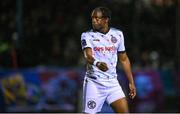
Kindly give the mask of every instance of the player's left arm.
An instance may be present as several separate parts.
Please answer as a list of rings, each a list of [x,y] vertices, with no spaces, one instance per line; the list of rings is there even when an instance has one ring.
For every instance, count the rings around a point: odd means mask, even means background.
[[[130,98],[132,98],[133,99],[136,95],[136,88],[134,82],[133,75],[132,74],[130,61],[126,53],[127,52],[122,52],[118,54],[118,58],[120,62],[122,65],[124,71],[128,79],[129,83],[129,84],[130,94],[129,92]]]

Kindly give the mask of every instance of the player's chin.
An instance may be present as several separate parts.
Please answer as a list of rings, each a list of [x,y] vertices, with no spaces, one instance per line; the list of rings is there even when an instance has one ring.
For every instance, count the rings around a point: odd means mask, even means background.
[[[100,30],[101,27],[97,25],[93,25],[93,29],[96,31]]]

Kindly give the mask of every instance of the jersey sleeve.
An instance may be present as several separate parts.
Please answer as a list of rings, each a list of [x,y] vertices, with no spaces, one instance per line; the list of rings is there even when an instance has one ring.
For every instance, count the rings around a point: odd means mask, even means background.
[[[91,39],[90,36],[86,33],[82,33],[81,38],[81,43],[82,49],[84,49],[88,47],[92,48],[91,40],[89,39]]]
[[[119,44],[118,47],[118,53],[125,52],[125,47],[124,40],[124,36],[122,32],[118,32],[118,34],[120,38]]]

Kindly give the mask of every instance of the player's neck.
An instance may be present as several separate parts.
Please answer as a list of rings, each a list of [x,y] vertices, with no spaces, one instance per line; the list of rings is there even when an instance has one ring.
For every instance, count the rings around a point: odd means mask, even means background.
[[[110,29],[108,26],[103,28],[98,32],[100,32],[104,34],[108,33]]]

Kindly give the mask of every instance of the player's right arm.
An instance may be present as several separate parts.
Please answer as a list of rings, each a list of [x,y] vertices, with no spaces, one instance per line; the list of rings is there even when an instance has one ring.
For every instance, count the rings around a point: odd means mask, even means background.
[[[104,72],[108,70],[107,64],[106,63],[95,60],[92,55],[92,49],[88,47],[89,48],[85,48],[83,52],[84,52],[84,56],[86,60],[89,64],[97,66],[100,70],[104,71]]]
[[[81,43],[84,55],[84,56],[86,60],[89,64],[94,65],[100,69],[100,70],[104,71],[104,72],[108,70],[107,64],[103,62],[99,62],[101,61],[95,59],[93,56],[92,48],[93,48],[92,44],[90,39],[92,39],[85,33],[84,32],[81,36]]]
[[[92,55],[92,50],[89,46],[88,48],[86,48],[83,50],[84,54],[84,56],[86,60],[89,64],[94,65],[92,64],[96,61],[95,60]],[[97,64],[97,63],[96,62],[96,64]]]

